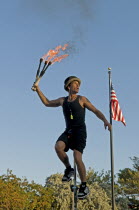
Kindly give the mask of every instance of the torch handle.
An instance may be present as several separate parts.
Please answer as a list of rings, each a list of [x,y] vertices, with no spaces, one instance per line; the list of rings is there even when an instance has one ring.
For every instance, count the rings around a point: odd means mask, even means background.
[[[36,75],[36,78],[40,77],[39,76],[41,64],[43,60],[41,57],[38,68]]]
[[[34,91],[36,91],[36,87],[34,86],[37,86],[39,83],[42,77],[46,71],[48,67],[53,63],[49,61],[50,62],[45,61],[42,71],[40,73],[40,67],[42,60],[40,60],[39,68],[38,68],[36,76],[36,79],[31,89]]]
[[[39,76],[38,80],[37,78],[33,84],[32,88],[30,88],[34,91],[36,91],[36,87],[34,86],[38,86],[39,83],[41,78]]]
[[[40,74],[40,77],[42,77],[46,71],[48,67],[52,64],[49,60],[49,62],[46,61],[42,70]]]

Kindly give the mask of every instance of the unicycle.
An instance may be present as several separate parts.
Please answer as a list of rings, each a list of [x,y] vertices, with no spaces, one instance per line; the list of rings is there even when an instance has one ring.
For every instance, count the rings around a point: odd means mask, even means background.
[[[71,183],[70,187],[72,192],[73,192],[73,199],[72,210],[77,210],[77,205],[78,197],[77,193],[78,189],[77,184],[77,169],[75,161],[74,162],[74,176]]]

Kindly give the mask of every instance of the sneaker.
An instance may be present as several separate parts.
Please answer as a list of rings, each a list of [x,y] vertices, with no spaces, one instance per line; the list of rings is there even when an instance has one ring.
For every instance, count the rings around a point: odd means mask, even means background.
[[[68,169],[65,169],[64,175],[62,179],[62,182],[68,182],[72,179],[71,178],[74,174],[74,169],[72,168]]]
[[[79,189],[78,196],[79,200],[81,197],[81,199],[86,197],[89,193],[89,188],[87,186],[83,186],[81,184]]]

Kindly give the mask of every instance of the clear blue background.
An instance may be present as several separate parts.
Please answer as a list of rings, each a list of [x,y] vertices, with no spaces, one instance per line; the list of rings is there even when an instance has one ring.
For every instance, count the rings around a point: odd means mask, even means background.
[[[117,96],[127,124],[126,128],[121,122],[113,122],[115,174],[121,169],[128,167],[132,167],[132,162],[128,157],[139,156],[139,136],[138,132],[139,126],[138,122],[139,116],[139,100],[138,96],[139,78],[139,4],[139,0],[119,0],[115,1],[107,0],[58,0],[11,0],[1,1],[0,10],[0,66],[1,64],[0,89],[0,174],[6,173],[7,168],[13,170],[13,173],[20,177],[26,177],[29,181],[33,180],[38,183],[45,184],[45,178],[54,173],[63,173],[64,167],[57,157],[54,148],[54,144],[58,137],[65,128],[65,124],[61,107],[57,108],[46,108],[39,99],[36,93],[31,91],[31,87],[34,81],[40,57],[50,49],[52,49],[61,44],[63,45],[68,42],[70,46],[69,57],[65,59],[60,63],[56,63],[48,69],[41,81],[40,86],[45,95],[50,99],[55,99],[59,97],[67,95],[63,88],[63,83],[66,77],[73,75],[78,76],[82,81],[80,92],[81,95],[85,95],[98,109],[102,111],[109,121],[109,102],[108,67],[112,67],[112,79]],[[104,129],[103,124],[93,113],[87,111],[86,116],[86,120],[88,135],[87,144],[83,158],[87,168],[91,167],[98,171],[110,169],[110,147],[109,132]],[[73,162],[72,153],[70,150],[69,154],[72,164]]]

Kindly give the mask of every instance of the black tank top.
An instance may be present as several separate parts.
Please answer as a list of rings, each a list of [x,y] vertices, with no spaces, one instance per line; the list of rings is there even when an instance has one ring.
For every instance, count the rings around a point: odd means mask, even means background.
[[[67,129],[68,128],[70,128],[78,126],[85,126],[85,108],[82,107],[79,102],[79,96],[80,98],[79,94],[76,99],[74,101],[70,102],[68,102],[68,97],[65,97],[65,99],[63,103],[63,112],[65,119]]]

